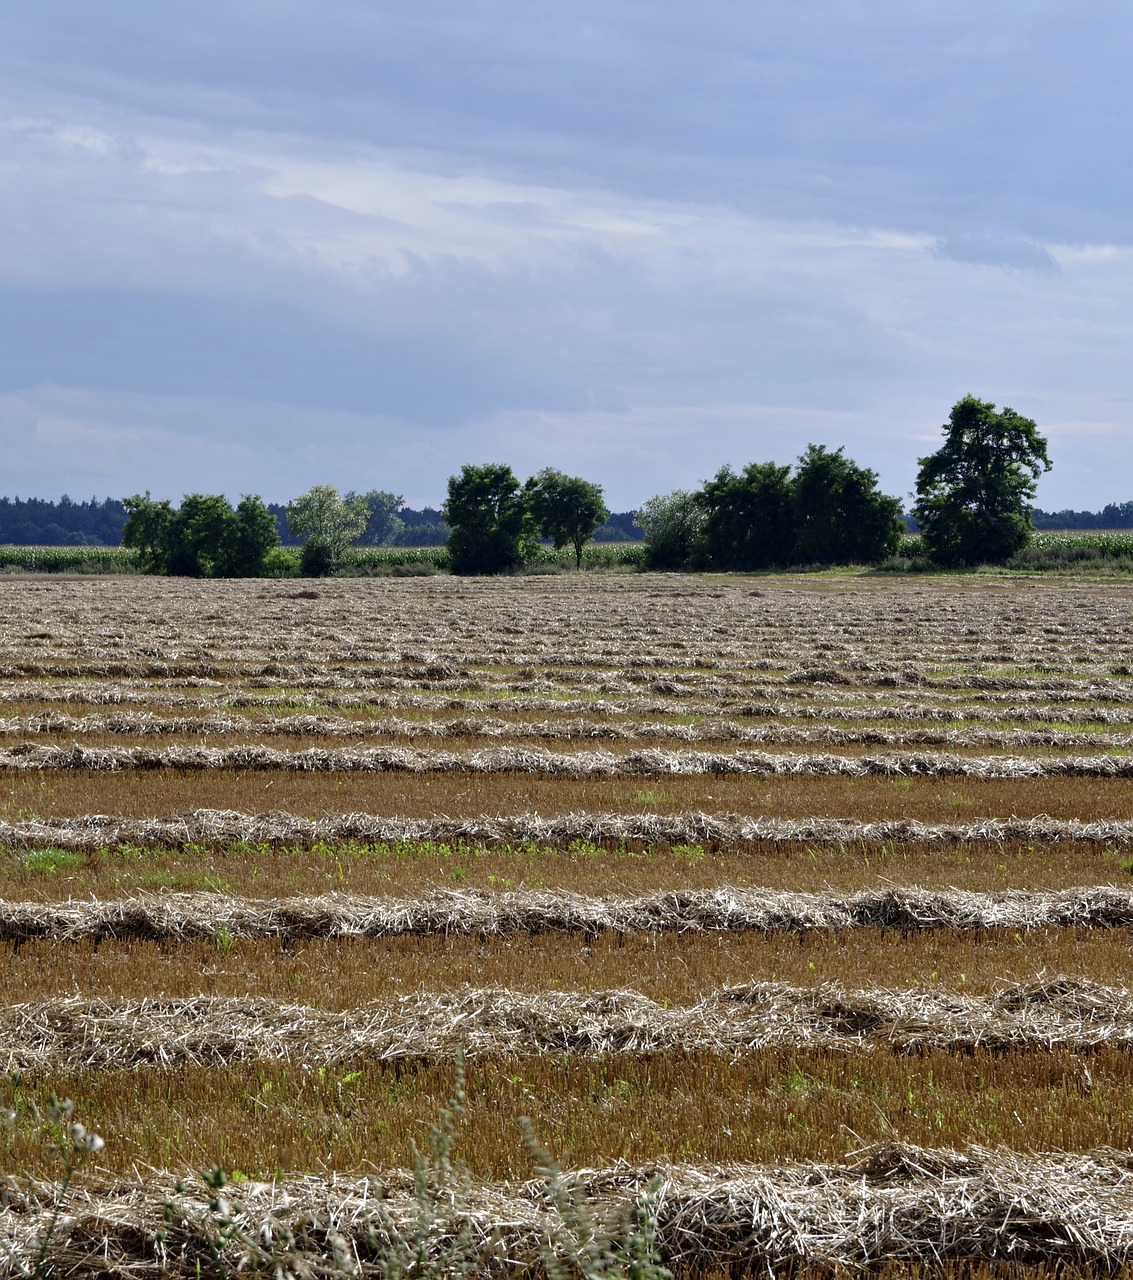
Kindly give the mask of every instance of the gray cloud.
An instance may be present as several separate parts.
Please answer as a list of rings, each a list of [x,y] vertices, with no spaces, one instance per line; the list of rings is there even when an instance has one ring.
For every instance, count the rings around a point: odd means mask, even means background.
[[[933,251],[941,257],[968,264],[994,266],[1009,270],[1029,270],[1048,273],[1058,273],[1058,264],[1045,247],[1026,240],[994,235],[955,235],[939,241]]]

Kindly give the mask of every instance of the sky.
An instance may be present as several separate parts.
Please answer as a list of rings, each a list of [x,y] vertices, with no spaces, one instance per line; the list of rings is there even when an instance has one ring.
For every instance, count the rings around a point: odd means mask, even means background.
[[[1049,440],[1053,470],[1039,482],[1039,506],[1091,508],[1133,498],[1133,8],[1116,0],[696,0],[388,0],[42,0],[0,8],[0,489],[23,497],[252,492],[283,502],[316,483],[399,492],[410,505],[439,504],[461,463],[508,462],[521,478],[550,465],[601,483],[611,510],[632,509],[654,494],[697,486],[725,464],[794,460],[810,441],[844,449],[904,499],[956,400],[969,393],[1032,417]]]

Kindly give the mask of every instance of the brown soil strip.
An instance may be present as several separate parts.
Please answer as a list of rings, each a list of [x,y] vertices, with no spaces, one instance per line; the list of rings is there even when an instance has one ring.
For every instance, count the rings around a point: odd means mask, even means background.
[[[714,890],[734,886],[847,895],[897,884],[992,893],[1006,889],[1059,890],[1071,885],[1132,884],[1133,856],[1120,842],[1030,839],[1001,841],[880,841],[846,842],[765,841],[722,844],[718,842],[572,841],[498,843],[451,839],[419,842],[341,841],[265,845],[214,841],[175,846],[104,843],[77,850],[41,845],[0,848],[0,899],[51,903],[63,898],[112,899],[153,892],[205,892],[240,897],[307,897],[330,893],[388,897],[425,897],[445,888],[489,892],[555,889],[592,897],[597,887],[606,894],[636,897],[674,890]]]
[[[469,1059],[465,1116],[458,1150],[481,1178],[527,1178],[532,1174],[516,1117],[528,1115],[547,1146],[570,1165],[595,1167],[619,1160],[645,1165],[669,1161],[836,1159],[848,1148],[893,1139],[940,1145],[986,1144],[1081,1151],[1103,1144],[1133,1149],[1133,1124],[1128,1101],[1133,1084],[1133,1052],[1102,1047],[1081,1055],[1058,1048],[963,1053],[773,1049],[738,1054],[705,1052],[607,1056],[537,1055]],[[454,1090],[453,1062],[361,1061],[322,1070],[293,1063],[245,1062],[223,1068],[146,1065],[127,1071],[52,1072],[46,1077],[0,1078],[0,1108],[15,1108],[21,1123],[0,1130],[0,1165],[46,1179],[58,1176],[58,1165],[31,1123],[30,1098],[44,1104],[50,1091],[79,1101],[78,1119],[107,1139],[97,1162],[113,1177],[135,1179],[138,1169],[222,1167],[265,1178],[312,1170],[360,1172],[405,1165]]]
[[[859,987],[918,986],[980,994],[996,990],[1006,981],[1029,981],[1043,973],[1064,973],[1105,983],[1133,986],[1133,962],[1129,931],[1074,929],[904,932],[868,929],[835,933],[786,934],[782,933],[605,933],[590,937],[559,932],[502,936],[419,934],[367,938],[230,940],[224,933],[213,939],[76,942],[63,946],[50,940],[0,945],[0,1004],[53,1000],[63,993],[113,1001],[193,998],[201,995],[267,999],[342,1011],[373,1000],[390,1000],[413,990],[458,992],[469,987],[492,986],[535,994],[549,990],[599,991],[627,984],[659,1003],[695,1004],[713,990],[760,980],[803,986],[847,980]]]

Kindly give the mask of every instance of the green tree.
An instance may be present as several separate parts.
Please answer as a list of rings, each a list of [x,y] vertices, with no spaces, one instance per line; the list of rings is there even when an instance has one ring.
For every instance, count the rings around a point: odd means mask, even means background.
[[[144,495],[138,494],[122,499],[127,516],[122,535],[123,546],[137,550],[139,562],[144,572],[152,574],[164,574],[169,572],[168,551],[168,534],[175,510],[169,500],[154,501],[148,489]]]
[[[235,510],[223,495],[185,494],[178,509],[167,500],[155,502],[148,493],[123,500],[128,514],[122,542],[136,549],[146,572],[193,577],[252,577],[262,572],[265,554],[279,541],[276,522],[260,498],[246,494]]]
[[[460,475],[449,477],[447,498],[443,506],[443,516],[452,529],[448,542],[451,570],[458,574],[492,574],[515,571],[535,549],[534,524],[526,497],[510,467],[502,464],[463,465]]]
[[[1029,507],[1039,475],[1051,468],[1045,438],[1039,434],[1035,422],[1006,407],[997,413],[995,405],[968,395],[954,404],[944,430],[945,442],[937,452],[920,459],[913,513],[922,530],[925,549],[932,560],[944,566],[1003,562],[1028,545],[1032,532]]]
[[[242,577],[260,576],[263,572],[266,555],[279,543],[278,525],[273,515],[261,498],[255,495],[244,495],[235,508],[236,521],[228,546],[227,576]]]
[[[794,513],[791,468],[770,462],[749,465],[738,474],[728,466],[723,467],[714,479],[706,482],[698,497],[705,513],[704,534],[708,560],[712,567],[722,569],[755,570],[785,564],[791,559],[794,543]]]
[[[392,545],[405,526],[397,513],[404,505],[404,498],[389,491],[371,490],[361,495],[349,491],[343,498],[348,504],[359,500],[366,505],[368,513],[366,526],[358,541],[363,545],[369,546]]]
[[[635,515],[635,521],[645,534],[646,563],[649,568],[671,570],[687,568],[699,563],[705,556],[704,532],[706,520],[704,508],[697,492],[677,489],[668,494],[651,497]]]
[[[326,576],[337,571],[346,547],[365,533],[370,517],[370,509],[365,499],[353,494],[342,497],[333,485],[316,485],[287,505],[288,526],[292,533],[304,538],[300,569],[304,576]]]
[[[792,483],[795,532],[793,558],[797,563],[864,564],[876,562],[896,553],[902,529],[900,500],[880,493],[875,472],[861,467],[844,456],[844,449],[829,450],[825,446],[810,444],[799,460]]]
[[[583,547],[598,526],[605,522],[609,514],[603,500],[602,487],[578,477],[573,477],[551,468],[545,468],[527,482],[525,489],[531,514],[541,536],[552,539],[557,551],[569,545],[575,549],[576,569],[580,569]]]

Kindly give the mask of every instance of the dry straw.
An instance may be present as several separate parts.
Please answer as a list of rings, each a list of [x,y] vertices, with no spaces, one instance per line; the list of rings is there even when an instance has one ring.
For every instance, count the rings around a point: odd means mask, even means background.
[[[532,747],[504,747],[458,752],[391,747],[331,749],[279,750],[257,744],[222,748],[195,746],[105,748],[23,744],[0,752],[0,770],[87,770],[111,772],[162,768],[184,770],[279,770],[296,772],[533,774],[576,779],[624,777],[715,776],[909,776],[992,779],[1058,778],[1133,778],[1133,757],[1107,755],[1079,757],[966,756],[927,752],[894,752],[881,755],[777,754],[749,751],[723,753],[650,749],[617,754],[602,750],[559,753]]]
[[[734,689],[711,701],[639,696],[608,698],[593,686],[580,686],[586,698],[518,696],[462,696],[457,703],[474,707],[473,723],[483,721],[485,711],[577,713],[592,727],[603,723],[592,718],[611,712],[669,715],[684,713],[752,718],[854,721],[938,721],[978,723],[1045,721],[1122,726],[1133,724],[1132,692],[1097,694],[1094,688],[1015,694],[982,693],[977,700],[940,693],[934,701],[892,700],[889,694],[860,691],[810,689],[793,691],[792,700],[783,700],[783,690]],[[196,693],[109,681],[92,684],[50,684],[11,682],[0,689],[0,703],[163,708],[209,713],[205,716],[155,719],[150,711],[105,716],[106,732],[142,733],[141,723],[190,725],[216,722],[216,732],[236,731],[220,727],[238,722],[254,725],[256,734],[272,731],[270,725],[336,722],[322,709],[357,710],[412,708],[440,712],[449,703],[411,690],[395,693],[333,691],[305,681],[305,689],[286,694],[223,686],[221,681],[186,682]],[[84,721],[96,722],[103,717],[76,717],[54,712],[0,720],[0,732],[7,734],[53,732],[81,733]],[[231,716],[229,708],[264,709],[292,707],[309,703],[313,712],[261,722]],[[396,732],[430,735],[434,724],[441,736],[451,736],[444,720],[396,720],[372,722],[398,726]],[[365,733],[367,721],[346,720],[355,734]],[[664,729],[676,733],[688,729],[696,741],[695,726],[668,725]],[[606,726],[616,732],[619,723],[611,720]],[[1060,731],[1039,728],[1035,732],[1056,734]]]
[[[1067,977],[1005,986],[990,995],[976,996],[939,989],[852,990],[833,983],[799,988],[771,982],[722,989],[692,1007],[667,1007],[633,991],[526,993],[494,988],[445,993],[420,992],[339,1013],[262,999],[210,997],[108,1001],[77,997],[12,1005],[0,1010],[0,1069],[8,1073],[192,1065],[219,1067],[236,1062],[281,1061],[326,1065],[358,1061],[540,1054],[600,1055],[670,1051],[745,1051],[782,1048],[852,1051],[867,1049],[925,1050],[1129,1048],[1133,1043],[1133,992]]]
[[[823,744],[836,745],[977,747],[982,746],[1021,747],[1030,746],[1123,748],[1133,746],[1133,734],[1067,730],[1043,727],[1006,729],[905,727],[900,729],[773,723],[753,725],[717,718],[684,724],[661,721],[635,721],[571,718],[526,721],[467,715],[446,719],[417,720],[395,717],[362,720],[324,714],[288,715],[257,720],[233,714],[161,717],[146,711],[79,716],[50,712],[36,715],[0,718],[0,735],[12,737],[36,735],[115,736],[127,739],[215,735],[262,737],[451,739],[475,737],[546,741],[635,741],[645,739],[675,742],[721,742],[797,745]],[[902,715],[910,708],[858,708],[825,708],[829,718],[931,719],[934,714],[954,719],[954,710],[920,707],[916,716]],[[767,708],[767,715],[799,716],[817,708]]]
[[[633,1224],[647,1199],[656,1220],[657,1241],[669,1266],[683,1275],[860,1271],[885,1263],[993,1262],[1062,1264],[1092,1274],[1113,1274],[1133,1256],[1133,1154],[1107,1149],[1078,1154],[1024,1154],[976,1147],[957,1152],[894,1143],[867,1148],[833,1164],[614,1167],[571,1174],[574,1195],[605,1221]],[[61,1201],[58,1187],[9,1185],[0,1219],[0,1276],[27,1274],[52,1215],[59,1209],[50,1260],[54,1274],[152,1279],[194,1277],[209,1254],[212,1191],[194,1177],[175,1195],[173,1174],[154,1172],[143,1183],[73,1191]],[[408,1176],[396,1172],[382,1179],[314,1176],[278,1183],[246,1182],[230,1190],[242,1230],[229,1241],[219,1262],[225,1274],[235,1273],[249,1257],[245,1241],[290,1242],[284,1277],[319,1274],[315,1264],[345,1247],[344,1274],[382,1275],[382,1222],[410,1229],[421,1205]],[[542,1180],[520,1184],[472,1183],[451,1197],[428,1247],[440,1251],[462,1230],[479,1259],[479,1274],[538,1274],[541,1244],[563,1236],[560,1213]]]
[[[673,890],[629,897],[592,897],[561,890],[489,893],[473,890],[441,891],[410,898],[334,894],[263,900],[204,893],[145,894],[116,900],[74,900],[52,903],[0,901],[0,940],[19,943],[45,938],[61,942],[153,940],[167,943],[197,939],[301,939],[443,934],[485,937],[563,931],[595,936],[603,932],[829,932],[860,928],[917,931],[943,928],[969,931],[1056,928],[1127,928],[1133,926],[1133,892],[1112,886],[1088,886],[1058,890],[1011,890],[988,892],[895,886],[846,894],[727,886],[710,890]]]
[[[304,846],[337,840],[379,843],[460,841],[505,845],[524,843],[563,845],[575,841],[613,844],[623,841],[682,844],[713,842],[735,845],[768,842],[851,844],[874,842],[942,843],[1070,840],[1123,845],[1133,841],[1133,819],[987,819],[966,823],[924,823],[910,818],[871,822],[826,818],[776,819],[688,811],[677,815],[576,812],[549,818],[535,813],[459,818],[408,819],[363,813],[340,813],[313,820],[279,811],[257,814],[228,810],[199,809],[170,817],[132,819],[92,813],[76,817],[0,820],[0,845],[15,847],[57,847],[91,851],[118,845],[179,847],[240,842]]]

